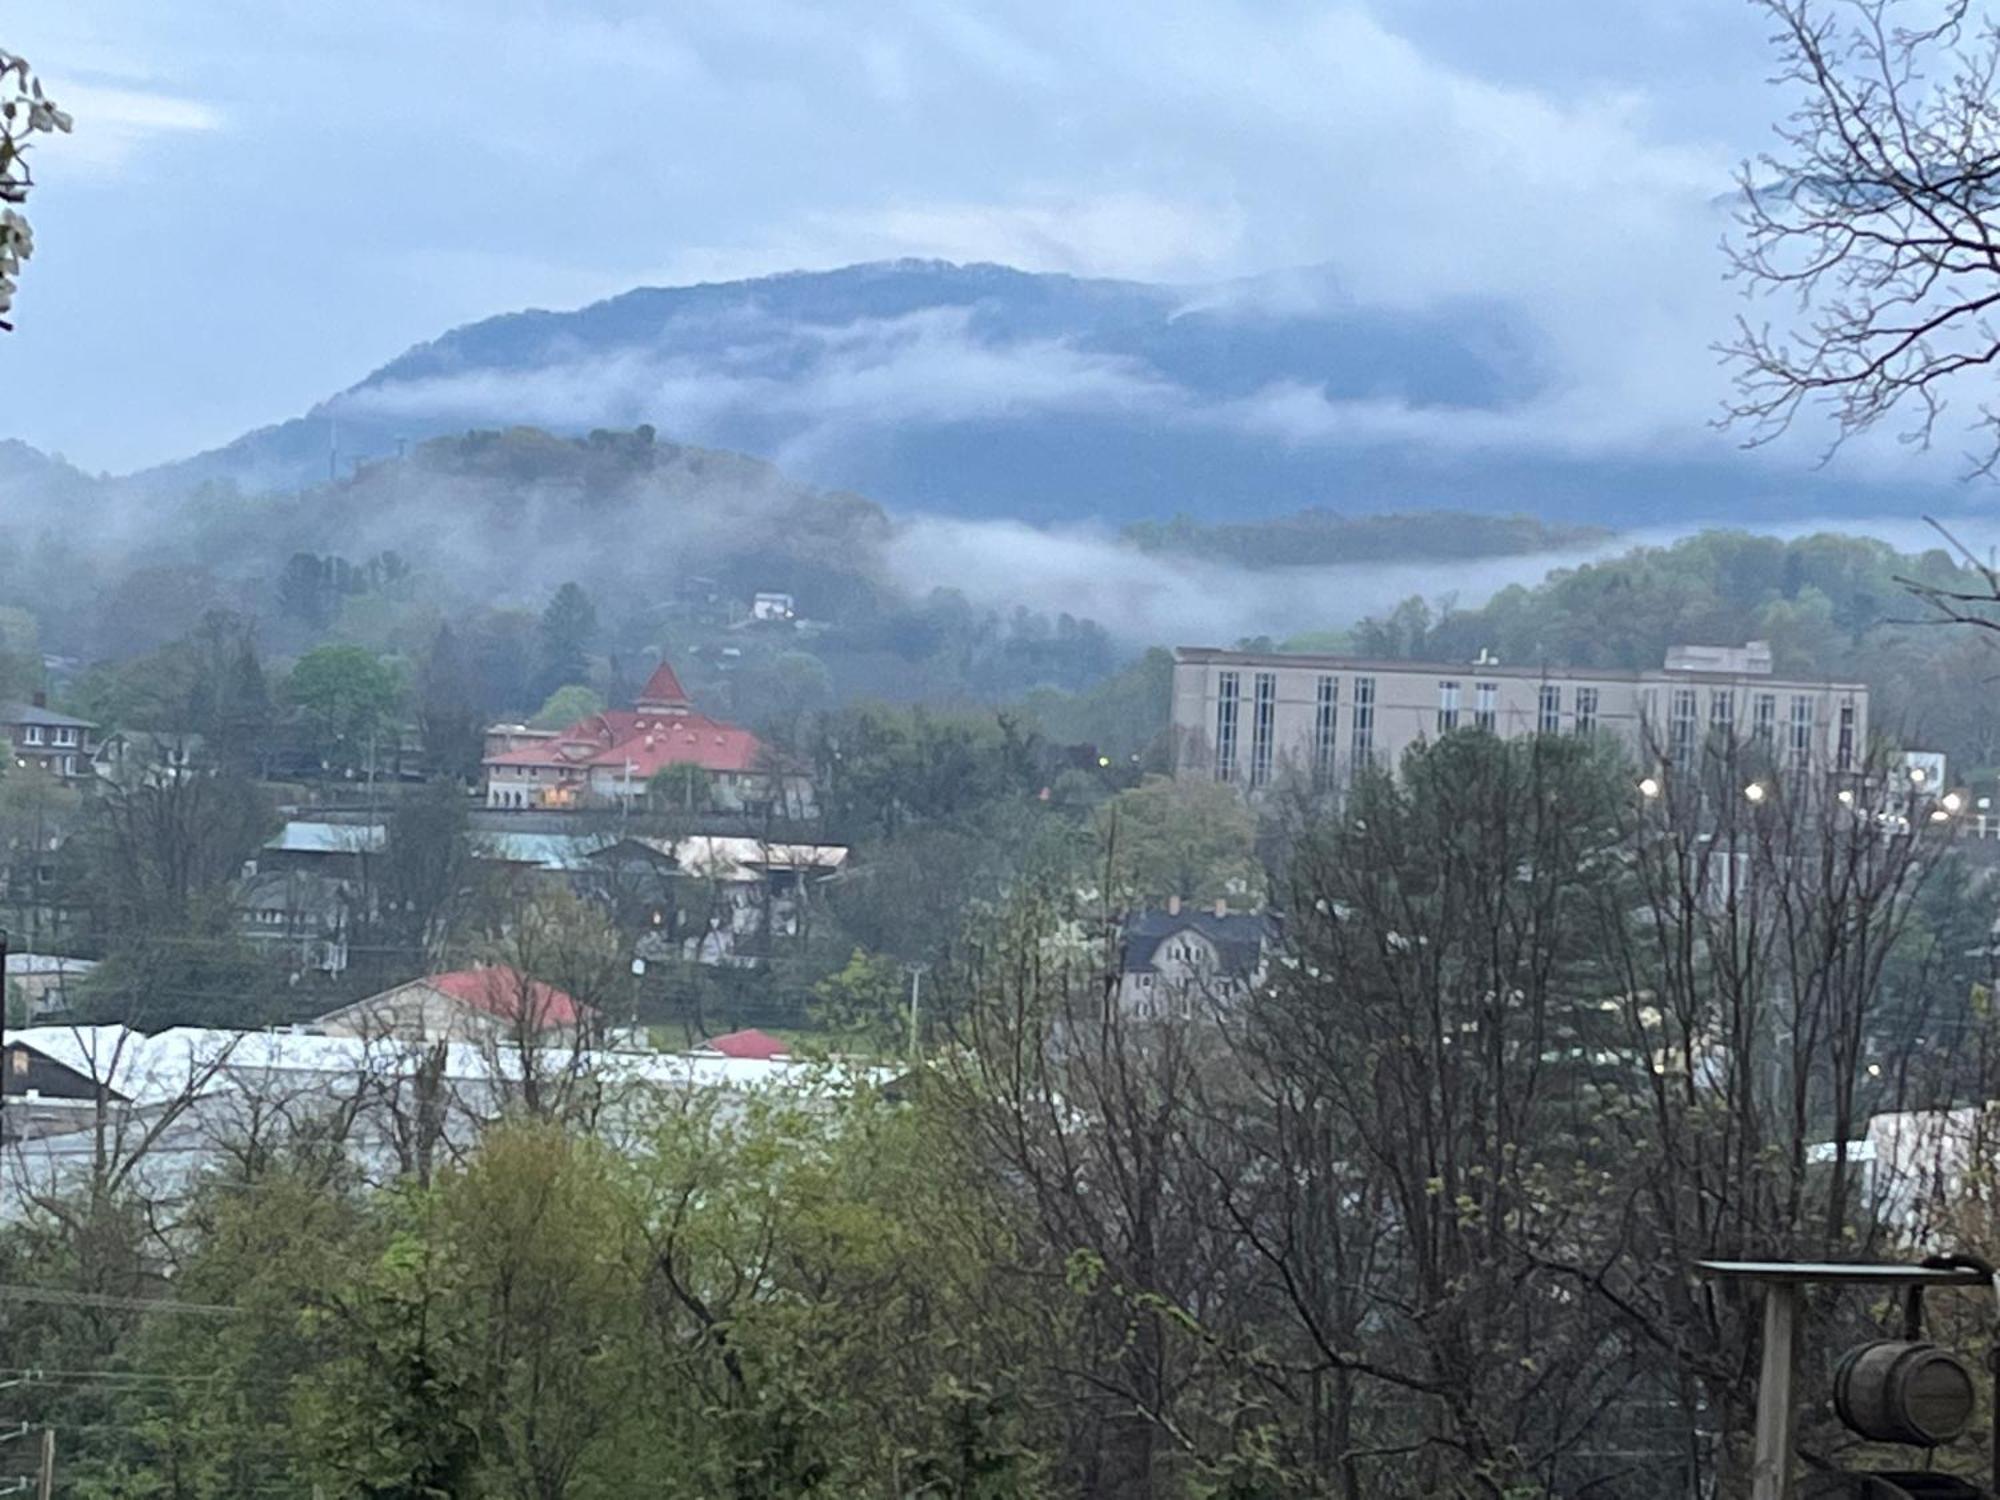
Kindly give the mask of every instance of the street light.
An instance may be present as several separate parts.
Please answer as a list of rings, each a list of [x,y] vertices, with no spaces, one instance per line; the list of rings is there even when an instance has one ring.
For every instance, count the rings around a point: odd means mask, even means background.
[[[1946,793],[1941,800],[1942,809],[1951,815],[1960,811],[1963,806],[1963,796],[1959,793],[1954,791]]]
[[[1659,780],[1652,776],[1646,776],[1638,784],[1638,789],[1643,797],[1650,800],[1658,797],[1661,793],[1662,788]]]
[[[1766,798],[1766,789],[1761,783],[1753,782],[1746,786],[1743,793],[1746,800],[1753,804],[1761,804]]]

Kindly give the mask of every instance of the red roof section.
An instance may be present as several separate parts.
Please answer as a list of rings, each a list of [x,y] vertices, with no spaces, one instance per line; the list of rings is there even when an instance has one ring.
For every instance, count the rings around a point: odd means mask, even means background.
[[[710,1039],[702,1044],[702,1050],[714,1051],[726,1057],[739,1059],[770,1060],[789,1056],[789,1046],[783,1041],[757,1029],[740,1030]]]
[[[763,743],[751,732],[692,711],[687,696],[671,666],[663,661],[652,674],[633,710],[609,710],[573,723],[557,737],[485,758],[488,766],[519,766],[585,769],[598,766],[624,775],[628,766],[633,780],[641,782],[669,765],[690,764],[714,773],[741,773],[761,768],[766,759]]]
[[[527,980],[515,970],[502,966],[472,968],[430,976],[419,982],[455,1001],[507,1021],[520,1020],[525,999],[528,1016],[538,1028],[574,1026],[588,1010],[571,996],[541,981]]]
[[[642,708],[660,706],[686,708],[691,702],[669,662],[663,658],[637,697],[637,702]]]

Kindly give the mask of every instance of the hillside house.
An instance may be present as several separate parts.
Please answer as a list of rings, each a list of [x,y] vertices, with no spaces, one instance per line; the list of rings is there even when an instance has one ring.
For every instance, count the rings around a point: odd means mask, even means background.
[[[653,776],[671,767],[686,766],[703,774],[708,799],[718,811],[775,810],[789,816],[807,816],[811,810],[811,784],[803,774],[780,766],[775,755],[751,732],[697,713],[670,665],[662,661],[631,708],[593,714],[549,736],[504,725],[490,730],[485,766],[488,809],[556,809],[628,803],[644,795]],[[510,743],[513,748],[493,749],[496,741]]]
[[[1125,1016],[1144,1021],[1190,1019],[1236,1004],[1263,979],[1267,950],[1276,934],[1268,915],[1230,912],[1222,900],[1210,908],[1184,908],[1176,897],[1165,908],[1134,913],[1124,925],[1117,1003]]]
[[[94,775],[92,760],[96,747],[97,725],[92,721],[55,712],[47,707],[45,695],[37,693],[31,702],[0,702],[0,735],[11,744],[17,765],[34,765],[64,779],[76,780]]]

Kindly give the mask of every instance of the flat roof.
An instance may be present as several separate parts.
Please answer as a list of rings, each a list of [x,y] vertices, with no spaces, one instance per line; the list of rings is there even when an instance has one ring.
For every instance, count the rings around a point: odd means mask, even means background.
[[[1991,1277],[1972,1268],[1943,1268],[1890,1264],[1787,1262],[1698,1261],[1696,1267],[1709,1276],[1774,1283],[1834,1283],[1980,1286],[1991,1284]]]
[[[1718,671],[1657,667],[1644,669],[1567,667],[1550,664],[1529,666],[1361,657],[1337,654],[1240,651],[1227,648],[1182,646],[1174,649],[1175,664],[1319,669],[1327,671],[1401,673],[1469,680],[1476,678],[1504,678],[1533,680],[1605,680],[1654,684],[1682,682],[1739,684],[1747,681],[1775,686],[1868,692],[1865,682],[1787,677],[1758,672]]]

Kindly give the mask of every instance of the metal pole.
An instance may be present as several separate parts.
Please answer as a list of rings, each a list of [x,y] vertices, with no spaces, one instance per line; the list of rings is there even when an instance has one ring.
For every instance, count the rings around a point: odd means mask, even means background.
[[[37,1494],[39,1500],[53,1500],[54,1491],[55,1449],[55,1433],[53,1428],[46,1427],[42,1430]]]
[[[1798,1293],[1794,1284],[1771,1282],[1764,1285],[1762,1361],[1758,1387],[1751,1500],[1789,1500],[1791,1493],[1791,1451],[1793,1435],[1793,1349]]]
[[[911,965],[911,989],[909,1031],[909,1052],[912,1063],[917,1059],[919,1043],[919,1002],[921,977],[924,969],[923,964]]]
[[[0,1067],[6,1067],[5,1034],[10,991],[5,971],[9,949],[8,933],[4,927],[0,927]],[[0,1146],[7,1140],[5,1109],[6,1080],[4,1076],[0,1076]]]

